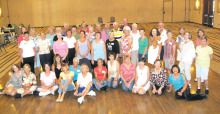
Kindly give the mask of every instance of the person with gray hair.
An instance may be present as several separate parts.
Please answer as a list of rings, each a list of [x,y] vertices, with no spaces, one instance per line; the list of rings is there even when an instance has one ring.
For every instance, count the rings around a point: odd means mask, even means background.
[[[126,26],[125,26],[123,30],[124,34],[124,35],[121,40],[120,46],[120,50],[122,57],[123,55],[123,59],[124,61],[124,57],[127,55],[131,56],[132,54],[132,48],[133,40],[131,35],[130,34],[131,30],[130,27]]]
[[[119,24],[116,22],[114,22],[113,25],[113,30],[111,31],[113,31],[115,36],[114,36],[116,40],[120,43],[121,39],[121,38],[123,35],[123,31],[119,28]]]
[[[133,45],[132,50],[131,62],[136,66],[137,64],[138,66],[138,55],[139,45],[139,41],[138,41],[141,36],[140,35],[139,30],[137,30],[137,25],[138,24],[134,23],[132,25],[132,31],[130,33],[133,40],[133,42],[132,47]]]
[[[79,58],[78,57],[74,57],[73,60],[73,65],[70,66],[69,70],[74,72],[74,76],[73,81],[75,84],[76,86],[77,84],[77,79],[78,75],[80,72],[81,65],[80,67],[79,62]]]
[[[160,55],[160,59],[163,61],[164,52],[164,48],[165,42],[167,39],[167,32],[164,28],[164,23],[160,22],[158,25],[159,30],[161,38],[160,42],[162,43],[161,51]]]

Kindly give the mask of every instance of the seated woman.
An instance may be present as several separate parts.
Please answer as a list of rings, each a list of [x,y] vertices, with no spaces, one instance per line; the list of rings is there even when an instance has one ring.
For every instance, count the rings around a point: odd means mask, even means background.
[[[124,59],[124,61],[122,65],[121,63],[120,70],[121,74],[120,74],[122,81],[122,89],[125,91],[132,91],[135,81],[134,79],[135,79],[136,70],[135,65],[134,66],[131,62],[131,57],[128,55],[126,55]]]
[[[78,103],[81,104],[83,102],[86,95],[96,96],[96,94],[93,90],[92,81],[92,75],[89,71],[89,67],[85,64],[82,64],[81,67],[80,71],[82,72],[78,74],[77,82],[76,87],[76,91],[74,93],[75,96],[80,96],[82,97],[78,98]]]
[[[79,61],[78,57],[74,57],[73,61],[73,65],[71,65],[69,70],[74,72],[74,76],[73,81],[75,84],[76,86],[77,82],[77,79],[78,75],[80,72],[81,65],[80,67],[79,62]]]
[[[54,61],[52,67],[52,71],[55,72],[57,80],[56,81],[58,84],[58,79],[59,79],[62,68],[61,70],[62,60],[62,59],[60,55],[58,54],[57,53],[54,57]]]
[[[22,88],[21,88],[17,90],[17,95],[16,93],[15,98],[20,98],[24,96],[30,94],[34,94],[32,93],[36,90],[37,84],[36,77],[34,73],[31,72],[31,68],[29,64],[25,64],[23,68],[24,70],[24,74],[22,76]]]
[[[151,71],[151,77],[150,81],[153,88],[152,93],[154,94],[158,93],[156,94],[161,95],[164,93],[166,86],[168,86],[169,85],[166,74],[165,70],[162,68],[161,61],[162,60],[158,59],[156,61],[155,59],[154,65],[155,69],[154,67]]]
[[[148,66],[145,66],[146,61],[145,58],[141,58],[139,61],[139,66],[137,66],[136,71],[135,84],[132,91],[133,93],[137,93],[141,95],[145,94],[147,90],[148,91],[150,87],[150,77],[149,72],[150,74]]]
[[[49,69],[51,68],[49,63],[45,63],[44,66],[43,70],[44,69],[45,69],[44,72],[43,71],[40,75],[41,87],[40,87],[36,90],[40,92],[39,95],[40,96],[45,96],[49,94],[53,94],[54,96],[54,92],[58,89],[58,85],[54,85],[56,84],[56,77],[54,72]]]
[[[188,101],[201,100],[205,98],[209,98],[205,95],[201,94],[191,94],[190,91],[189,87],[186,86],[188,86],[187,81],[184,75],[185,74],[180,73],[180,69],[177,65],[173,65],[171,70],[171,74],[168,78],[170,84],[170,88],[169,93],[172,89],[172,85],[174,87],[175,91],[175,95],[176,99],[186,99]]]
[[[120,71],[120,65],[118,61],[116,60],[115,59],[115,54],[114,52],[110,52],[109,55],[109,57],[110,61],[109,59],[107,66],[108,64],[108,80],[107,84],[108,82],[108,87],[110,87],[117,88],[119,84],[119,83],[121,80],[120,75],[119,77]]]
[[[69,66],[67,64],[63,63],[62,66],[62,73],[61,71],[60,76],[58,81],[59,87],[58,91],[59,95],[56,101],[57,102],[62,102],[64,98],[64,96],[67,91],[71,91],[75,89],[75,86],[72,80],[73,80],[74,74],[74,72],[70,71],[69,70]]]
[[[17,64],[13,64],[11,68],[12,72],[10,76],[10,78],[6,85],[6,89],[1,92],[0,91],[0,95],[6,94],[7,95],[13,96],[18,92],[16,91],[20,88],[22,88],[22,78],[23,72],[21,71],[20,70],[19,66]]]
[[[107,80],[106,82],[107,76],[106,78],[107,70],[108,69],[103,66],[103,60],[99,58],[99,59],[97,60],[98,66],[94,68],[95,79],[92,80],[92,81],[95,86],[97,90],[106,90],[107,88]]]

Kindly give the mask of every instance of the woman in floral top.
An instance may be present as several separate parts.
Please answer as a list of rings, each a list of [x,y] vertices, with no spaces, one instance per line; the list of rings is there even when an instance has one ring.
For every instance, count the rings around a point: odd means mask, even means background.
[[[18,94],[15,95],[15,98],[19,98],[29,94],[34,94],[32,93],[36,90],[37,84],[36,86],[37,82],[36,79],[35,74],[30,71],[31,67],[30,69],[30,65],[26,64],[25,64],[23,68],[24,69],[24,73],[22,77],[22,88],[18,89],[17,92]]]
[[[134,82],[136,71],[135,64],[134,66],[131,62],[131,57],[128,55],[126,55],[124,59],[124,63],[121,65],[120,70],[121,72],[121,76],[120,74],[122,81],[122,89],[125,91],[130,90],[128,91],[132,91],[135,81]]]
[[[166,74],[165,70],[162,68],[161,67],[161,61],[162,60],[158,59],[157,60],[156,59],[154,63],[155,69],[154,67],[151,71],[151,79],[150,79],[152,87],[153,87],[152,93],[154,94],[158,93],[156,94],[161,95],[164,93],[166,86],[168,86],[169,85]]]

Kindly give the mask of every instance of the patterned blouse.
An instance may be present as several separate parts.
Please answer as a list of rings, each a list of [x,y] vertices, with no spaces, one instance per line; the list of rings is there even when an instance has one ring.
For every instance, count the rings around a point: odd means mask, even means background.
[[[161,43],[161,41],[160,43],[161,37],[159,36],[155,36],[157,37],[150,37],[149,42],[149,46],[153,45],[154,49],[158,47],[156,46]]]
[[[34,73],[30,72],[30,75],[27,77],[25,73],[23,74],[22,79],[22,85],[26,87],[26,89],[29,89],[32,85],[36,85],[37,83],[36,78]]]
[[[162,68],[159,74],[156,74],[155,69],[154,67],[151,71],[151,80],[150,78],[151,85],[155,85],[156,83],[156,85],[162,87],[170,85],[169,84],[166,74],[166,71],[163,69]]]
[[[127,38],[123,37],[121,41],[121,46],[123,53],[130,53],[132,48],[132,45],[130,49],[131,50],[127,50],[128,48],[128,43],[130,38],[131,40],[131,36]]]
[[[127,81],[130,81],[134,76],[136,69],[134,64],[131,64],[130,68],[127,69],[125,65],[123,64],[121,64],[120,70],[122,75],[120,76],[125,77],[123,78]]]

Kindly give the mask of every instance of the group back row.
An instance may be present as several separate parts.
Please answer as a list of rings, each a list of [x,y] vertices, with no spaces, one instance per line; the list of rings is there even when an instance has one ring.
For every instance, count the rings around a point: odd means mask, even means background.
[[[122,89],[126,91],[131,91],[140,94],[145,94],[148,89],[152,86],[152,93],[160,95],[164,93],[166,86],[170,86],[169,93],[174,85],[176,99],[199,100],[207,97],[206,95],[200,94],[200,88],[201,82],[205,81],[205,94],[209,94],[208,83],[208,76],[210,61],[213,57],[213,49],[208,45],[208,41],[203,30],[198,30],[198,37],[195,42],[196,46],[194,44],[191,40],[192,36],[190,32],[184,30],[186,28],[179,28],[179,36],[174,41],[172,30],[165,30],[163,23],[159,23],[158,28],[152,28],[150,32],[150,38],[145,37],[145,28],[138,29],[137,24],[128,25],[128,21],[126,18],[122,20],[124,24],[119,29],[119,24],[116,22],[113,23],[113,30],[110,29],[110,23],[106,23],[103,30],[100,23],[96,24],[97,32],[93,32],[93,26],[86,27],[86,23],[83,22],[79,33],[77,33],[77,27],[73,25],[70,30],[68,24],[64,24],[64,31],[59,27],[56,28],[56,34],[54,27],[49,27],[49,34],[46,35],[43,31],[38,37],[34,28],[30,30],[30,35],[23,26],[22,33],[18,38],[19,54],[18,54],[21,59],[21,68],[25,69],[22,73],[17,65],[12,65],[12,70],[13,72],[9,81],[6,85],[6,89],[1,92],[1,94],[8,94],[16,97],[17,98],[25,96],[27,94],[34,94],[42,96],[53,93],[58,89],[59,96],[56,101],[58,102],[62,102],[66,91],[76,90],[74,93],[75,96],[81,96],[78,100],[79,104],[83,102],[86,95],[90,95],[95,96],[96,94],[93,90],[92,84],[94,84],[97,90],[105,90],[109,87],[117,88],[121,81],[122,83]],[[190,94],[191,66],[194,60],[196,58],[196,74],[198,85],[197,94]],[[41,64],[44,71],[40,74],[41,86],[39,87],[36,86],[35,68],[38,67],[40,72]],[[154,66],[150,71],[146,65],[146,61]],[[175,59],[179,61],[179,65],[174,65]],[[94,79],[92,79],[92,74],[88,71],[92,71],[94,75]],[[161,66],[163,61],[165,69]],[[12,82],[16,80],[17,78],[17,82]]]

